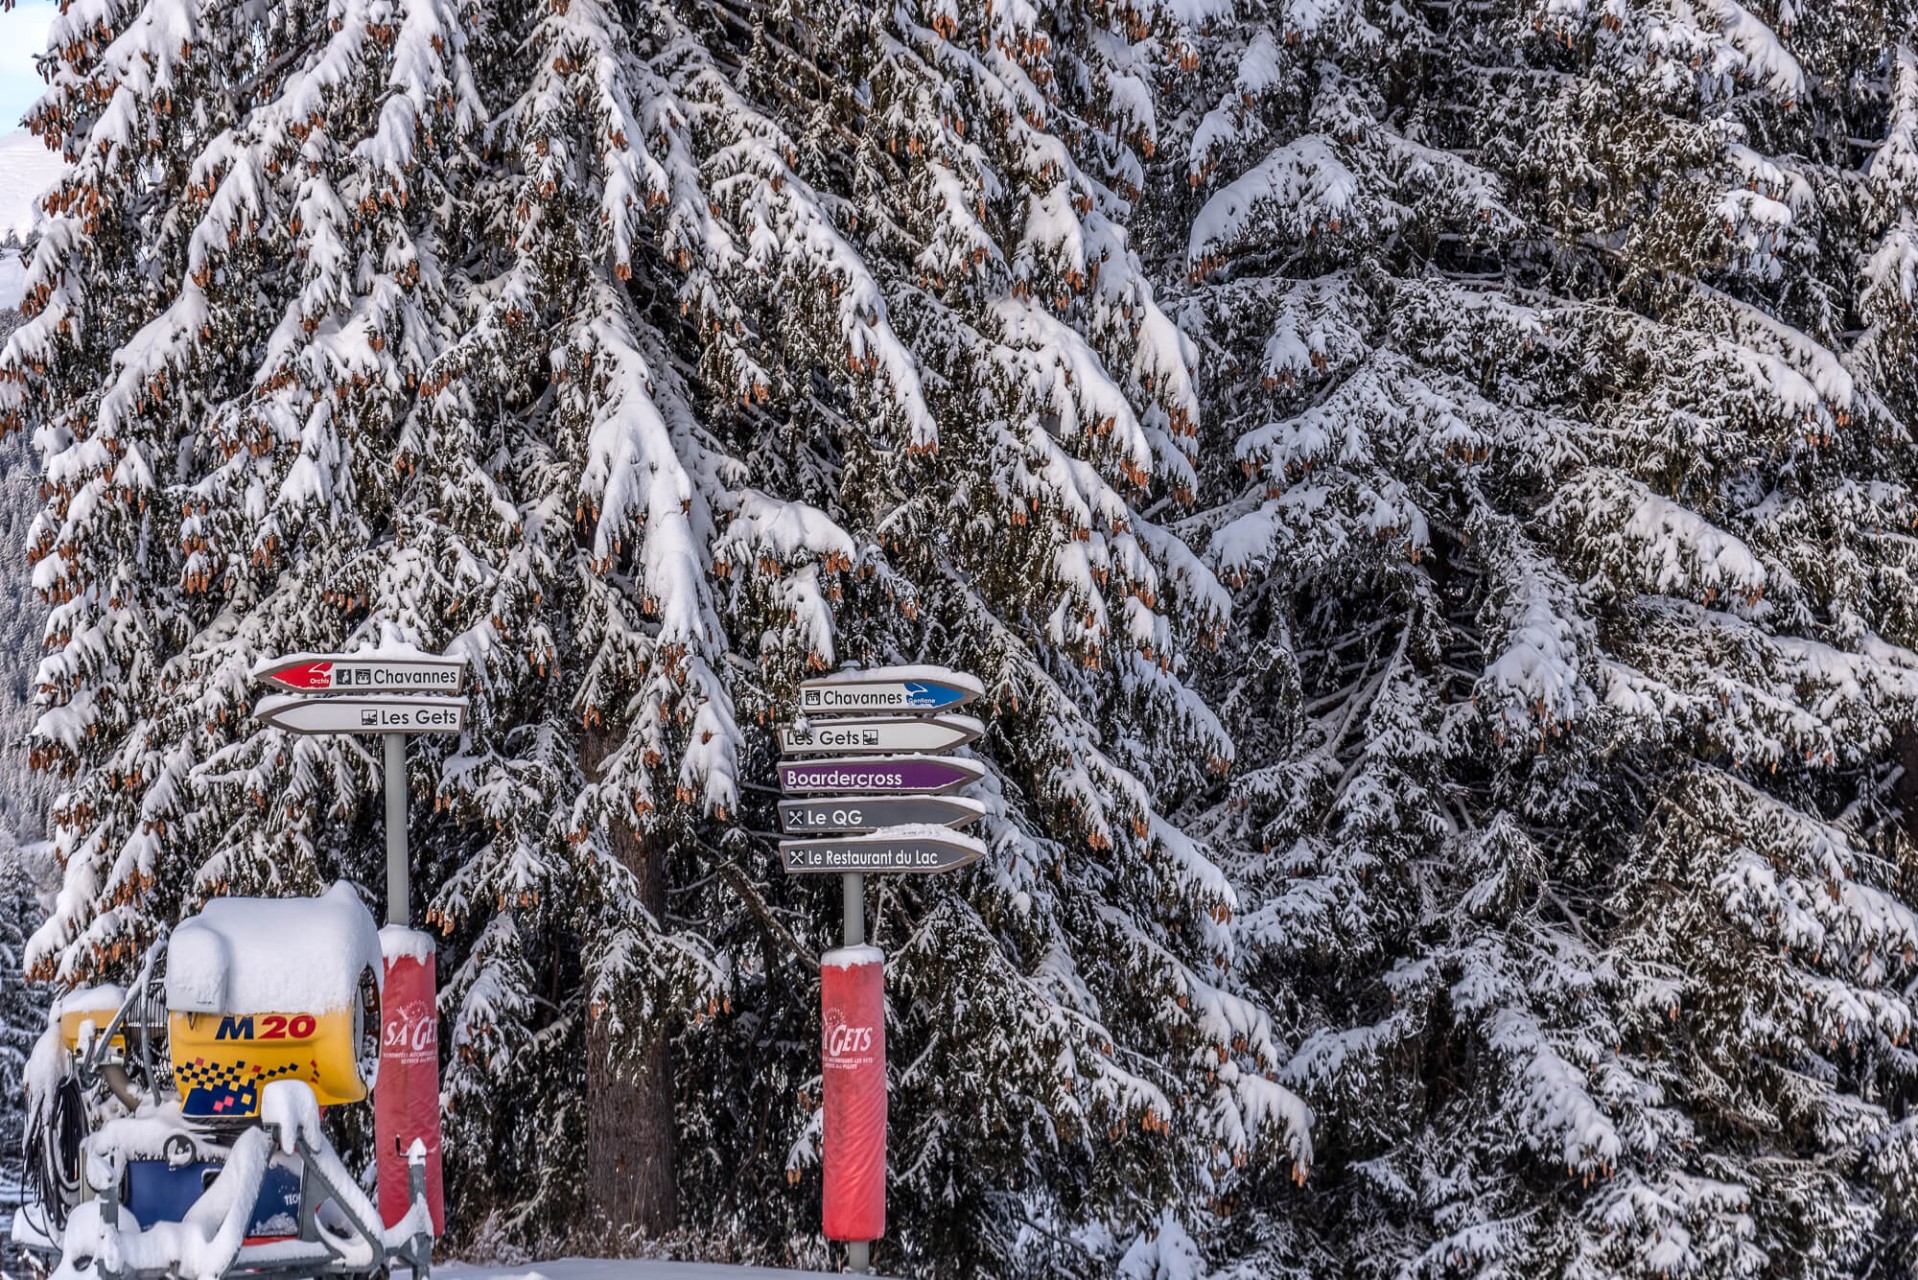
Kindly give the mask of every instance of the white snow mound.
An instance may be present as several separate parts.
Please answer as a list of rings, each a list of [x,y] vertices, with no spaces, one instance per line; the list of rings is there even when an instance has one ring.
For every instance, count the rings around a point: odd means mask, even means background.
[[[847,668],[828,676],[806,681],[808,685],[817,686],[847,683],[856,684],[866,683],[928,681],[947,684],[978,696],[984,696],[984,687],[975,676],[935,665],[910,664],[859,669]]]
[[[883,964],[884,955],[879,947],[862,944],[837,948],[826,952],[820,958],[821,968],[841,968],[848,969],[875,963]]]
[[[437,941],[431,934],[397,925],[388,925],[381,928],[379,936],[382,954],[386,960],[409,959],[423,964],[435,957],[437,953]]]
[[[380,937],[372,916],[351,886],[340,881],[320,897],[272,899],[233,897],[215,899],[174,931],[167,952],[166,1001],[170,1010],[238,1015],[295,1011],[319,1014],[352,1006],[357,997],[360,974],[370,966],[377,978],[383,973]]]

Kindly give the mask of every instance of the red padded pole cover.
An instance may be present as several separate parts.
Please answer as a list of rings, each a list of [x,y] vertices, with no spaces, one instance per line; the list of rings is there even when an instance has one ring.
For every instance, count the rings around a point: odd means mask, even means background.
[[[441,1160],[440,1094],[438,1068],[435,943],[430,935],[389,925],[381,932],[385,969],[382,997],[382,1046],[375,1092],[375,1126],[380,1214],[388,1228],[398,1223],[410,1207],[408,1150],[417,1139],[426,1150],[426,1191],[435,1235],[443,1233],[445,1220]]]
[[[833,950],[821,957],[823,1032],[823,1225],[826,1238],[839,1241],[871,1241],[884,1236],[887,1103],[883,974],[883,954],[877,947],[857,946]]]

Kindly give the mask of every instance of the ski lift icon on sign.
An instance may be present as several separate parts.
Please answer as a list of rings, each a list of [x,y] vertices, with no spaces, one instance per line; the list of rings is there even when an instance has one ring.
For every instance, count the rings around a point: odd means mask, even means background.
[[[379,713],[377,708],[368,707],[361,710],[360,715],[360,722],[362,727],[379,727]]]

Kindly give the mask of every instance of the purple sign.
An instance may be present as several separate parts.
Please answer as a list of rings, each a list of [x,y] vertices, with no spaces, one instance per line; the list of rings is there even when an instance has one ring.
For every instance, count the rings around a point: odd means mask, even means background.
[[[917,756],[881,757],[870,756],[781,762],[778,766],[782,790],[789,794],[844,792],[875,794],[927,794],[953,791],[980,779],[984,773],[984,766],[972,760]]]

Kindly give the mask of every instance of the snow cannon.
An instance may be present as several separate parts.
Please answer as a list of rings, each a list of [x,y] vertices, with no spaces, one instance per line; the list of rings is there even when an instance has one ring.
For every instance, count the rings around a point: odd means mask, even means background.
[[[125,999],[125,991],[117,986],[108,985],[81,989],[67,994],[61,1001],[58,1020],[62,1039],[69,1053],[79,1053],[90,1047],[100,1031],[108,1025]],[[124,1035],[115,1035],[108,1046],[118,1053],[124,1053],[125,1046]]]
[[[56,1004],[29,1068],[28,1198],[12,1222],[14,1239],[45,1280],[168,1280],[173,1277],[383,1277],[402,1264],[419,1280],[430,1276],[433,1221],[426,1194],[426,1154],[422,1143],[407,1155],[403,1211],[385,1220],[326,1137],[321,1108],[365,1103],[377,1076],[381,1046],[382,946],[372,917],[351,886],[339,884],[317,898],[217,898],[150,950],[131,988],[101,987],[71,993]]]
[[[380,986],[382,967],[378,933],[370,914],[351,889],[339,884],[318,899],[217,899],[176,928],[171,939],[165,983],[169,1056],[185,1117],[221,1128],[256,1120],[262,1089],[272,1081],[291,1079],[307,1082],[321,1107],[359,1102],[368,1096],[377,1073],[380,1044]]]

